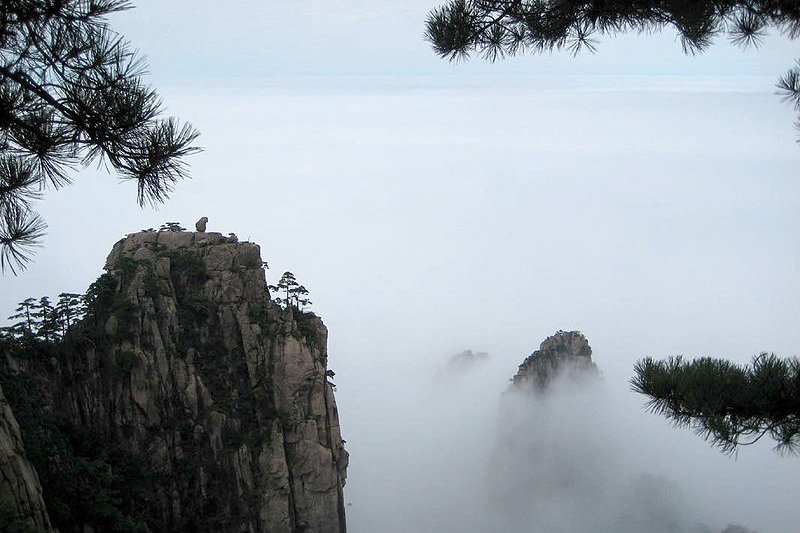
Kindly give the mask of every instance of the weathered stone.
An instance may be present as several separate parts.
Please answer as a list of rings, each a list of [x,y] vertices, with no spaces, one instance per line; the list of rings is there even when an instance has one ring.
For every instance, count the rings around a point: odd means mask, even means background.
[[[141,261],[154,262],[156,258],[156,254],[150,249],[142,247],[135,250],[133,257],[134,261]]]
[[[0,504],[16,519],[28,525],[44,531],[51,531],[50,521],[42,497],[42,490],[37,473],[26,457],[18,424],[0,388]]]
[[[188,248],[194,244],[194,233],[177,231],[162,231],[157,234],[157,239],[156,243],[160,246],[170,249]],[[130,249],[136,249],[139,245],[139,243],[134,243],[130,245]],[[136,238],[137,234],[132,237]]]
[[[598,375],[597,367],[591,358],[592,351],[585,336],[578,331],[559,331],[541,343],[539,350],[534,351],[519,367],[517,374],[512,379],[511,390],[542,392],[549,388],[557,377],[563,377],[567,379],[583,379],[589,376],[593,377]]]
[[[106,321],[105,326],[105,331],[107,335],[112,336],[116,335],[119,327],[119,322],[117,317],[111,314]]]
[[[194,234],[194,243],[200,246],[206,246],[212,244],[217,244],[226,242],[226,238],[221,235],[223,234],[216,232],[209,232],[207,233],[201,232]]]
[[[65,367],[54,374],[54,396],[71,408],[75,426],[109,436],[110,443],[145,461],[160,477],[149,503],[149,517],[161,517],[161,522],[147,524],[153,532],[192,530],[212,517],[202,516],[201,509],[213,509],[214,530],[256,533],[342,533],[346,530],[342,492],[348,460],[340,432],[332,386],[327,382],[327,329],[314,314],[281,309],[269,299],[258,245],[232,242],[218,233],[163,231],[135,233],[115,244],[105,264],[117,287],[115,304],[98,315],[107,338],[72,356],[82,374],[71,376]]]

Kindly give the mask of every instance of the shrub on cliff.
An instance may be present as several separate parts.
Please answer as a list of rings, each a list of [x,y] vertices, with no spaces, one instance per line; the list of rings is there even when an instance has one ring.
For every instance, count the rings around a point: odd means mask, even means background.
[[[286,271],[283,274],[277,284],[268,286],[268,289],[284,295],[275,298],[275,302],[285,308],[291,307],[302,311],[307,306],[313,304],[308,297],[309,291],[302,285],[298,283],[292,272]]]

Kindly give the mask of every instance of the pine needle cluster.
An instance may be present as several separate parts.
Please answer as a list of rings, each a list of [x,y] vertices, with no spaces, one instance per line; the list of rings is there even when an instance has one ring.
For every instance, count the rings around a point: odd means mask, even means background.
[[[691,427],[701,436],[728,453],[735,452],[738,446],[753,444],[767,435],[774,440],[778,451],[797,453],[800,449],[800,359],[794,358],[781,359],[774,354],[763,353],[753,358],[751,365],[745,366],[725,360],[705,357],[686,362],[681,356],[658,361],[651,358],[641,359],[634,367],[635,374],[631,381],[632,390],[650,397],[647,405],[652,412],[667,417],[680,427]]]
[[[574,55],[585,49],[594,52],[597,47],[597,37],[628,32],[653,33],[670,28],[675,30],[684,51],[694,55],[707,49],[719,35],[742,47],[757,46],[770,29],[777,30],[791,40],[800,37],[800,2],[795,0],[472,0],[451,0],[428,13],[425,36],[440,56],[453,60],[466,59],[475,52],[491,62],[526,51],[538,53],[565,49]],[[777,91],[800,112],[800,62],[778,80]],[[800,129],[800,119],[795,125]]]
[[[174,118],[161,118],[163,106],[157,93],[143,82],[144,64],[135,50],[107,24],[108,15],[131,8],[126,0],[3,0],[0,4],[0,268],[13,271],[24,267],[47,227],[32,206],[48,186],[56,189],[70,183],[76,168],[95,162],[113,170],[121,179],[137,181],[139,204],[158,203],[166,199],[177,181],[187,175],[183,157],[199,150],[191,144],[199,134],[188,124],[181,124]]]

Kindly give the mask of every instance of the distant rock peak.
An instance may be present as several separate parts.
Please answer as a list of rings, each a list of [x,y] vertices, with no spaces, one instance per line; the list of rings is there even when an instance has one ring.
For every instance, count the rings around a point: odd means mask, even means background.
[[[527,357],[519,367],[517,374],[513,378],[510,390],[543,392],[549,388],[557,377],[563,376],[569,379],[600,375],[592,358],[592,350],[585,336],[579,331],[567,331],[559,330],[553,335],[545,339],[537,350]]]
[[[447,360],[446,364],[438,368],[435,374],[435,379],[441,380],[463,375],[467,373],[482,363],[486,362],[489,358],[489,353],[481,351],[475,352],[469,349],[467,349],[452,356]]]

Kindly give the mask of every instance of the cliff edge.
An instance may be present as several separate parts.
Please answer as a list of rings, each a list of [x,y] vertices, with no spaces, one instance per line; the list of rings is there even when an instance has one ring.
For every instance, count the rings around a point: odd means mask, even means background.
[[[103,467],[90,470],[88,478],[108,485],[109,512],[99,515],[96,502],[58,500],[69,512],[50,513],[56,528],[88,531],[121,530],[162,532],[185,531],[276,533],[342,533],[346,531],[343,494],[348,457],[343,445],[332,386],[327,380],[327,329],[317,316],[291,308],[283,309],[270,299],[258,245],[235,242],[216,233],[173,231],[146,231],[128,235],[113,246],[105,266],[107,272],[87,291],[88,310],[80,325],[65,336],[50,359],[17,361],[10,365],[37,382],[43,411],[57,421],[71,447],[65,457],[88,454]],[[48,479],[63,482],[49,460],[40,470],[46,502],[48,498]],[[57,522],[69,517],[69,529]]]

